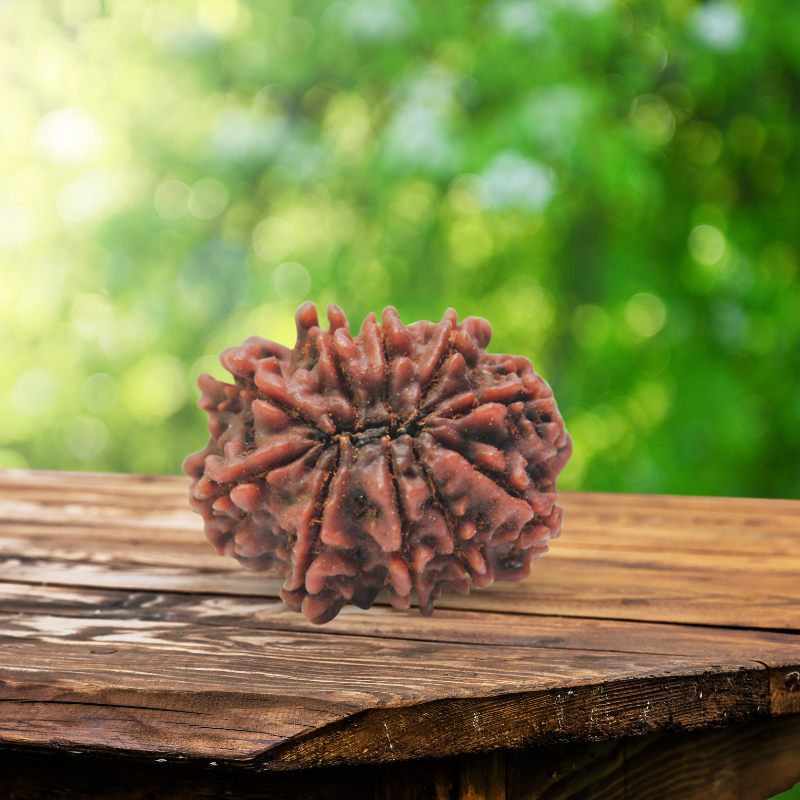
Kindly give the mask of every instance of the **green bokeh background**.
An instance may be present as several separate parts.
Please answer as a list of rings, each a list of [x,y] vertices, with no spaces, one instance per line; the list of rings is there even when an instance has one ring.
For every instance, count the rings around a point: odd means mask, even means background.
[[[367,313],[393,303],[406,321],[439,318],[447,306],[489,318],[496,332],[490,349],[525,354],[552,384],[577,448],[560,485],[568,489],[800,498],[800,281],[800,157],[796,143],[800,118],[800,5],[794,0],[758,4],[722,1],[498,0],[493,3],[396,0],[173,1],[171,5],[133,0],[5,1],[0,14],[0,466],[176,474],[185,455],[205,443],[205,416],[195,407],[197,374],[224,375],[214,355],[254,333],[293,344],[293,310],[302,299],[340,303],[356,327]]]

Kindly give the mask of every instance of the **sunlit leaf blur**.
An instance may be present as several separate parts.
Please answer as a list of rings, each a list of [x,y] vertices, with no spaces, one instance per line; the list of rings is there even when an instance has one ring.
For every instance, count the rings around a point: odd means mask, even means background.
[[[496,331],[491,349],[526,355],[553,386],[577,447],[561,484],[568,489],[800,497],[800,153],[800,3],[673,0],[494,0],[488,3],[406,0],[174,0],[169,3],[134,0],[5,0],[0,12],[0,466],[176,473],[184,456],[205,443],[205,415],[195,407],[197,374],[224,375],[215,354],[255,333],[289,344],[294,342],[293,310],[304,299],[341,304],[356,327],[367,313],[393,303],[406,321],[440,318],[446,307],[488,318]]]

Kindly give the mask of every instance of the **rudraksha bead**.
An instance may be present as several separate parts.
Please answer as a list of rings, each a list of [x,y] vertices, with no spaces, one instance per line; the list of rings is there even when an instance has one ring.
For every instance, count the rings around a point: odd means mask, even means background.
[[[556,479],[571,454],[571,443],[550,388],[524,357],[486,353],[492,332],[488,321],[472,316],[460,322],[451,308],[438,324],[424,321],[405,326],[394,307],[384,309],[381,325],[370,313],[356,338],[351,335],[345,315],[336,305],[328,306],[329,330],[320,327],[315,306],[307,302],[297,310],[297,341],[293,350],[257,336],[220,353],[221,364],[235,377],[232,385],[201,374],[199,406],[209,414],[210,439],[203,450],[188,457],[183,468],[191,478],[191,505],[204,519],[207,536],[220,554],[233,556],[251,570],[275,570],[286,578],[280,597],[315,623],[328,622],[348,601],[366,609],[385,588],[394,607],[409,608],[411,588],[417,589],[421,613],[429,616],[445,582],[466,594],[470,581],[480,589],[495,580],[518,581],[529,576],[532,560],[547,551],[547,542],[561,533],[562,511],[557,504]]]

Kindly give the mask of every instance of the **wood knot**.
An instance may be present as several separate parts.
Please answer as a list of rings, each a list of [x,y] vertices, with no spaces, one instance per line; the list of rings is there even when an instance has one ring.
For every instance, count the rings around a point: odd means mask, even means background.
[[[791,692],[796,690],[800,690],[800,671],[794,671],[789,673],[785,677],[785,688]]]

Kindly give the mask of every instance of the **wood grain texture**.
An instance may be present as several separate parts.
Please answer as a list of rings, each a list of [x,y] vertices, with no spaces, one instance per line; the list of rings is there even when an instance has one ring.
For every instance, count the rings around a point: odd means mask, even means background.
[[[749,660],[790,672],[793,664],[800,662],[800,636],[770,631],[643,623],[624,621],[440,609],[430,618],[421,618],[415,610],[401,611],[385,605],[364,611],[350,605],[335,619],[321,628],[290,610],[280,601],[270,598],[86,589],[79,587],[54,587],[0,582],[0,614],[42,614],[93,619],[134,620],[193,623],[198,625],[231,626],[272,631],[293,631],[311,634],[361,636],[420,641],[573,650]]]
[[[53,473],[7,472],[0,474],[0,743],[13,748],[64,748],[125,757],[272,772],[335,765],[384,764],[463,756],[415,780],[383,782],[386,798],[429,784],[431,791],[501,800],[502,757],[464,754],[727,725],[753,717],[800,714],[800,686],[785,677],[800,669],[800,502],[567,494],[565,532],[522,584],[498,584],[464,598],[446,592],[432,619],[380,605],[367,612],[349,608],[323,628],[315,627],[274,599],[282,581],[271,575],[247,573],[231,560],[218,558],[203,539],[200,521],[187,507],[188,482],[184,478]]]
[[[496,584],[465,597],[446,590],[436,608],[449,608],[658,622],[800,630],[800,501],[775,501],[726,498],[690,498],[564,493],[565,523],[563,536],[552,544],[551,553],[536,563],[531,579],[519,584]],[[201,520],[187,509],[188,479],[174,477],[124,476],[6,471],[0,483],[0,579],[77,586],[277,597],[282,581],[271,575],[247,573],[232,560],[217,557],[201,536]]]
[[[0,617],[2,701],[0,737],[9,744],[43,745],[55,738],[71,749],[113,749],[157,756],[180,754],[194,758],[285,768],[417,758],[588,736],[606,737],[670,726],[695,727],[769,712],[769,679],[762,665],[750,661],[591,651],[478,646],[323,634],[281,633],[241,628],[136,620],[83,619],[28,614]]]

